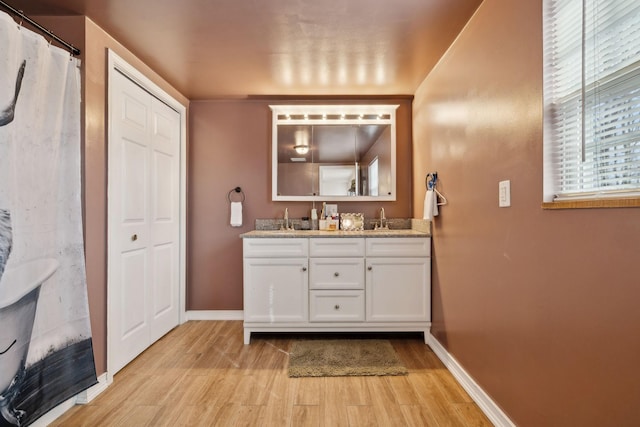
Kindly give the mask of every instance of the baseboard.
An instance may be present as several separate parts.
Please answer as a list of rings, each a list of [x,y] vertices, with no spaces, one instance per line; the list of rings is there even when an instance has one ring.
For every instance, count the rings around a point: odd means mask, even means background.
[[[465,370],[454,357],[450,355],[447,351],[437,340],[433,335],[430,335],[428,344],[437,356],[452,374],[483,412],[496,427],[515,427],[515,425],[499,407],[473,379]]]
[[[186,317],[187,321],[192,320],[244,320],[243,310],[192,310],[186,312]]]
[[[82,392],[76,396],[76,404],[87,404],[108,388],[112,381],[108,377],[106,372],[98,377],[98,383],[86,390]]]
[[[43,415],[30,425],[34,427],[45,427],[52,423],[70,409],[77,404],[87,404],[105,390],[111,384],[107,382],[107,374],[106,373],[98,377],[98,383],[86,390],[58,405]]]

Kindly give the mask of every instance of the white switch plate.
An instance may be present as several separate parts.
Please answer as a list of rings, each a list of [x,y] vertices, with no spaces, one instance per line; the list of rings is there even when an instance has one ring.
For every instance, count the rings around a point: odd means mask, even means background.
[[[499,181],[499,207],[510,207],[510,180]]]

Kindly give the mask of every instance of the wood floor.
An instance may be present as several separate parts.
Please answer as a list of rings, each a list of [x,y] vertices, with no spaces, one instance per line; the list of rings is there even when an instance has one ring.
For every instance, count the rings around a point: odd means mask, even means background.
[[[243,345],[242,321],[192,321],[178,327],[152,346],[117,374],[112,385],[89,404],[72,408],[50,426],[340,426],[492,426],[489,421],[418,335],[386,335],[410,373],[406,376],[309,378],[291,378],[287,376],[288,352],[295,335],[253,335],[251,345]]]

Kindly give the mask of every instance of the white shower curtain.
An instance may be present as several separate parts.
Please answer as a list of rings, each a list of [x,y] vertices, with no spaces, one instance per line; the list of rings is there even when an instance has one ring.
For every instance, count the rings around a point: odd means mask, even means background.
[[[82,232],[80,155],[81,142],[80,125],[80,62],[65,51],[53,46],[41,36],[21,27],[5,13],[0,12],[0,235],[0,265],[0,286],[0,377],[17,378],[21,384],[14,384],[12,390],[3,390],[3,378],[0,378],[0,424],[29,424],[51,408],[95,383],[95,369],[92,355]],[[36,285],[40,285],[32,328],[25,324],[27,315],[12,318],[11,302],[17,302]],[[18,371],[11,367],[14,356],[18,361],[20,340],[29,338]],[[6,331],[12,323],[21,323],[16,331]]]

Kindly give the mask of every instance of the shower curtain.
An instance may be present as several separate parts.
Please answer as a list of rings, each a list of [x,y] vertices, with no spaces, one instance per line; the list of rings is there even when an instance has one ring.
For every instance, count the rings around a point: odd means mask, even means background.
[[[0,12],[0,414],[0,425],[28,425],[54,407],[96,383],[96,377],[91,341],[84,257],[81,203],[80,62],[65,51],[53,46],[41,36],[21,27],[7,14]]]

